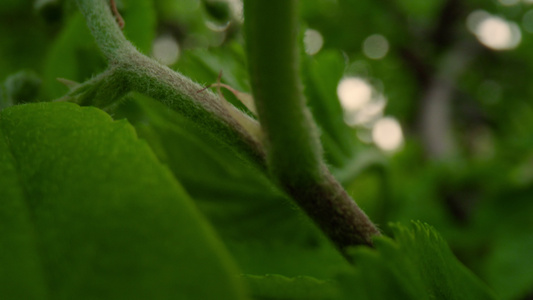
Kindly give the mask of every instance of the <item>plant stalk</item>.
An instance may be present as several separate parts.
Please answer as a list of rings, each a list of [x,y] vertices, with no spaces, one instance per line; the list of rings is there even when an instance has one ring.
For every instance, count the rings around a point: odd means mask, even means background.
[[[323,160],[323,153],[316,127],[306,103],[299,75],[299,61],[297,44],[298,28],[297,9],[298,1],[294,0],[273,1],[267,0],[247,0],[244,7],[247,50],[252,89],[258,112],[260,122],[266,138],[267,164],[272,174],[298,204],[319,226],[344,254],[347,247],[358,245],[372,245],[372,237],[379,234],[378,230],[337,181],[329,172]]]
[[[259,137],[253,135],[259,125],[256,121],[208,90],[198,93],[203,87],[177,72],[140,53],[125,37],[119,27],[111,10],[109,0],[76,0],[99,47],[108,60],[110,65],[107,71],[79,86],[68,94],[66,99],[83,100],[78,104],[87,105],[96,105],[100,107],[110,105],[109,101],[102,101],[106,94],[115,95],[114,91],[119,90],[122,96],[130,91],[136,91],[156,99],[172,109],[195,121],[206,133],[213,135],[239,154],[245,156],[261,168],[264,168],[264,151]],[[91,102],[91,96],[102,96],[97,98],[95,102]],[[110,100],[118,102],[120,94]]]

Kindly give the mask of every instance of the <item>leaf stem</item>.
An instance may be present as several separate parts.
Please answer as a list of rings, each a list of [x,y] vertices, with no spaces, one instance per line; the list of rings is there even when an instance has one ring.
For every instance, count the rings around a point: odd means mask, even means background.
[[[298,73],[297,20],[295,16],[297,1],[269,1],[245,1],[245,23],[251,78],[254,96],[259,114],[260,123],[264,125],[268,152],[267,157],[268,164],[272,172],[282,181],[299,181],[309,177],[318,178],[321,172],[321,161],[322,151],[315,126],[311,119],[311,115],[306,106]]]
[[[329,172],[322,159],[322,149],[315,124],[306,105],[299,76],[299,61],[297,44],[298,28],[297,0],[270,1],[266,0],[246,0],[245,5],[245,28],[248,59],[253,93],[258,111],[260,122],[266,136],[267,166],[280,183],[299,205],[322,229],[344,254],[346,247],[357,245],[372,245],[372,236],[380,234],[377,229]]]
[[[127,53],[136,53],[138,52],[132,44],[126,39],[117,23],[115,18],[112,13],[109,1],[103,0],[76,0],[77,3],[82,13],[85,17],[88,25],[98,45],[105,56],[111,63],[120,60],[121,56]]]

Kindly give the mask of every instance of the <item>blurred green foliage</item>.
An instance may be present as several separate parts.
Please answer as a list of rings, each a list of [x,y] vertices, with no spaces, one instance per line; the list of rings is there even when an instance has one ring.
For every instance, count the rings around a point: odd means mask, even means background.
[[[407,239],[427,233],[439,243],[433,251],[456,268],[450,272],[473,280],[472,291],[491,294],[448,253],[443,241],[424,225],[392,230],[387,223],[419,220],[431,224],[443,236],[458,259],[503,299],[529,299],[533,294],[533,200],[533,84],[533,38],[524,17],[533,7],[527,0],[504,6],[501,1],[459,0],[436,1],[306,0],[301,2],[301,75],[309,105],[320,129],[327,163],[351,195],[390,238],[379,239],[377,250],[356,249],[355,268],[348,264],[320,232],[263,173],[246,164],[231,151],[183,117],[144,95],[130,94],[108,113],[115,119],[126,119],[151,148],[142,150],[159,169],[163,163],[171,172],[153,171],[165,180],[183,185],[174,197],[187,204],[191,197],[200,213],[182,227],[211,226],[198,241],[211,262],[190,261],[195,268],[213,268],[218,258],[229,263],[215,272],[236,282],[233,292],[240,295],[240,283],[248,285],[251,297],[259,299],[309,299],[307,291],[317,289],[324,299],[356,296],[369,286],[390,283],[391,289],[366,292],[375,298],[419,297],[425,279],[413,274],[411,288],[398,270],[416,273],[417,251],[402,248]],[[22,115],[24,109],[5,108],[14,104],[58,99],[68,91],[56,78],[82,82],[105,70],[107,66],[73,1],[4,0],[0,2],[0,107],[1,159],[14,162],[2,140],[22,138],[13,133],[6,133],[9,111],[20,115],[21,122],[29,122],[38,106],[27,106],[27,116]],[[171,36],[179,46],[179,59],[169,66],[203,85],[214,83],[222,70],[221,81],[243,92],[250,92],[238,1],[208,0],[121,0],[116,2],[126,22],[125,35],[142,53],[153,55],[152,44],[158,36]],[[373,91],[387,99],[381,114],[398,119],[405,137],[401,148],[393,153],[383,151],[365,137],[371,134],[372,123],[348,126],[336,92],[339,81],[346,76],[362,78],[372,85]],[[498,51],[483,45],[467,26],[470,15],[477,9],[516,23],[521,33],[519,45],[514,49]],[[388,50],[382,59],[370,59],[364,50],[365,40],[376,33],[388,41]],[[305,54],[303,39],[305,29],[316,29],[324,39],[318,54]],[[6,222],[3,243],[11,243],[16,230],[30,230],[28,219],[20,228]],[[148,239],[175,215],[168,213],[159,222],[142,230]],[[27,271],[37,294],[49,288],[37,274]],[[80,126],[73,120],[80,111],[73,109],[72,116],[61,111],[58,122]],[[438,89],[443,110],[435,112],[428,108]],[[80,131],[79,140],[87,133],[110,125],[106,121]],[[445,141],[453,151],[435,151],[435,141]],[[161,242],[156,239],[138,252],[144,255]],[[245,109],[231,93],[223,91],[225,99]],[[179,237],[174,235],[162,251],[175,244],[180,249]],[[7,166],[0,180],[0,186],[10,186],[7,175]],[[446,127],[434,127],[429,120],[445,120]],[[420,249],[429,244],[422,238],[412,243]],[[116,182],[117,187],[137,184],[134,178],[127,182]],[[50,257],[48,268],[54,268],[57,257]],[[26,254],[34,256],[36,250],[26,245]],[[0,216],[14,203],[1,205]],[[115,233],[106,233],[97,239],[111,239]],[[233,263],[245,274],[238,279]],[[37,268],[31,259],[22,268]],[[292,285],[290,297],[280,292]],[[48,122],[29,124],[36,130]],[[5,192],[0,201],[14,196]],[[22,148],[35,141],[19,142]],[[7,276],[1,270],[1,286]],[[450,292],[457,285],[447,282]],[[41,155],[36,149],[26,155]],[[430,126],[433,138],[425,135]],[[84,290],[76,285],[72,293]],[[172,263],[171,258],[155,258]],[[437,299],[453,299],[442,295]]]

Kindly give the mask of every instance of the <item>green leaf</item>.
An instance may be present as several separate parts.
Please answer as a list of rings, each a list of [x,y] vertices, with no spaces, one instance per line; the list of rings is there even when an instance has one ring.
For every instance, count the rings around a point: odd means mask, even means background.
[[[341,270],[349,268],[348,264],[338,252],[313,224],[291,202],[283,192],[279,190],[263,172],[247,164],[230,149],[203,132],[199,128],[182,116],[166,108],[156,101],[140,95],[133,95],[134,101],[128,102],[121,106],[121,112],[127,115],[142,138],[146,139],[160,160],[169,167],[195,201],[199,208],[212,223],[243,271],[250,274],[265,274],[270,273],[294,276],[305,274],[321,278],[331,278]]]
[[[338,299],[340,295],[338,287],[334,282],[321,280],[306,276],[302,276],[291,278],[279,275],[267,275],[263,276],[247,275],[241,276],[250,288],[252,294],[255,299],[266,299],[303,300],[321,300]]]
[[[200,48],[184,51],[183,56],[179,61],[177,67],[182,73],[197,82],[211,83],[215,82],[218,74],[222,71],[222,80],[229,85],[238,90],[246,92],[250,90],[248,79],[248,74],[246,68],[245,54],[241,44],[235,42],[216,48],[212,48],[204,49]]]
[[[385,237],[379,237],[375,239],[376,250],[365,247],[354,248],[353,259],[355,263],[355,269],[353,273],[341,276],[340,282],[347,299],[351,299],[356,296],[360,299],[496,299],[493,293],[476,277],[456,259],[441,236],[430,226],[417,222],[413,222],[411,228],[395,224],[393,228],[395,240]]]
[[[302,74],[304,79],[306,95],[314,117],[318,124],[322,130],[321,137],[329,163],[339,167],[343,166],[354,155],[356,143],[355,134],[344,121],[343,110],[337,97],[336,88],[344,73],[345,65],[344,59],[339,51],[322,51],[316,55],[311,57],[306,57],[304,64]]]
[[[245,299],[235,266],[212,230],[201,216],[187,195],[168,170],[160,164],[147,145],[136,137],[134,129],[125,121],[114,121],[106,114],[94,108],[84,108],[68,103],[42,103],[16,106],[3,110],[0,115],[0,263],[0,295],[10,299],[171,299]]]
[[[243,47],[240,43],[233,42],[217,48],[201,49],[201,48],[186,50],[178,62],[176,68],[185,75],[191,78],[192,80],[206,85],[215,83],[220,72],[222,72],[221,82],[225,83],[237,90],[241,92],[248,92],[250,90]],[[222,89],[223,96],[231,103],[242,110],[246,110],[245,107],[233,94]]]

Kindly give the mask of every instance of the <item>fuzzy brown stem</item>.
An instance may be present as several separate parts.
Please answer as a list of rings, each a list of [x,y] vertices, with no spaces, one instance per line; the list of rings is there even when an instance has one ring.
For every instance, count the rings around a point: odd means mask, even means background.
[[[376,227],[369,219],[366,214],[362,211],[339,183],[330,173],[326,171],[322,182],[313,182],[306,186],[298,185],[300,186],[286,185],[285,188],[299,205],[315,222],[324,232],[342,253],[346,256],[346,248],[351,246],[360,245],[364,245],[373,246],[372,238],[380,233]]]

